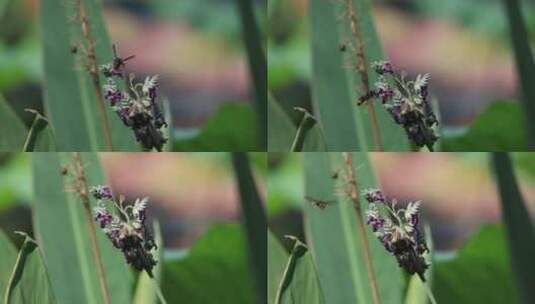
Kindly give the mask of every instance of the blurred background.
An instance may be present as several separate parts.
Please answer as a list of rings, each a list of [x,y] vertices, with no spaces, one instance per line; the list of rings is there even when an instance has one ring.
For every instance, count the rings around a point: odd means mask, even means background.
[[[169,99],[177,133],[184,136],[195,131],[225,103],[251,103],[250,85],[246,56],[242,40],[240,23],[235,0],[190,0],[186,1],[164,0],[104,0],[104,13],[111,40],[118,45],[119,51],[123,56],[136,55],[135,60],[129,61],[127,69],[139,78],[154,74],[160,74],[162,95]],[[39,0],[0,1],[0,91],[29,126],[33,117],[23,108],[34,108],[42,112],[42,70],[38,10]],[[265,0],[254,1],[257,15],[263,26],[265,19]],[[71,6],[74,0],[59,0]]]
[[[462,244],[485,224],[501,222],[501,208],[488,153],[368,153],[371,165],[382,188],[389,197],[397,198],[399,202],[405,204],[410,201],[422,200],[423,221],[430,224],[435,250],[444,253],[460,248]],[[271,230],[280,236],[288,234],[299,236],[300,239],[304,239],[302,224],[302,206],[309,203],[304,198],[304,175],[302,165],[302,154],[276,154],[270,153],[268,164],[268,186],[269,192],[268,205],[269,223]],[[516,153],[512,155],[515,166],[515,172],[525,200],[532,215],[535,215],[535,153]]]
[[[510,43],[509,30],[504,14],[502,0],[455,0],[439,1],[417,0],[408,1],[400,0],[371,0],[378,33],[388,58],[397,66],[407,71],[409,76],[426,73],[431,73],[431,92],[438,98],[442,121],[442,133],[455,135],[462,132],[489,103],[500,100],[517,101],[517,82]],[[296,105],[310,107],[310,78],[311,72],[309,42],[308,37],[307,0],[273,0],[268,3],[268,19],[278,21],[270,23],[268,38],[269,58],[269,86],[275,97],[288,109]],[[535,45],[535,0],[521,0],[522,10],[532,44]]]
[[[108,181],[115,193],[125,195],[128,202],[147,195],[150,199],[148,213],[149,219],[156,219],[160,222],[166,253],[171,255],[183,253],[212,226],[216,224],[235,223],[241,222],[241,210],[229,153],[100,153],[100,158]],[[3,152],[0,156],[0,228],[4,230],[8,236],[13,237],[13,230],[31,231],[31,205],[33,198],[31,160],[31,153],[8,154]],[[257,153],[250,156],[258,188],[265,198],[265,186],[266,158],[265,154]]]

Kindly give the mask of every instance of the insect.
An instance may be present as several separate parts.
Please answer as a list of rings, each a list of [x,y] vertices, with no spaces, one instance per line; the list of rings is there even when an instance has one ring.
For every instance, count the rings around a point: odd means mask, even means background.
[[[73,44],[72,46],[71,44],[70,51],[72,54],[76,54],[78,51],[78,46],[77,46]]]
[[[333,203],[333,201],[329,201],[325,200],[317,199],[307,196],[305,196],[305,199],[313,204],[317,207],[322,210],[324,210],[328,204]]]
[[[344,43],[340,43],[339,46],[339,51],[341,52],[345,52],[347,49],[347,45]]]
[[[118,70],[124,67],[126,62],[127,61],[134,58],[135,56],[136,55],[132,55],[125,58],[122,58],[118,56],[117,48],[115,44],[111,47],[113,48],[113,53],[114,57],[113,62],[113,68],[114,70]]]

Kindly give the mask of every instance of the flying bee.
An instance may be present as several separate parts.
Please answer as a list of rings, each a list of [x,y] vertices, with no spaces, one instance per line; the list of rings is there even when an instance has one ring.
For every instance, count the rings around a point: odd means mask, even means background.
[[[307,196],[305,196],[305,199],[316,206],[317,207],[322,210],[324,210],[328,204],[333,203],[333,201],[329,201],[325,200],[317,199]]]
[[[62,165],[60,169],[60,174],[63,175],[67,175],[68,173],[68,167],[66,165]]]
[[[134,58],[135,56],[136,55],[132,55],[125,58],[122,58],[118,56],[117,48],[115,44],[112,46],[113,50],[113,57],[114,55],[113,62],[113,68],[114,70],[118,70],[124,67],[126,62],[127,61]]]
[[[70,52],[73,54],[76,54],[78,51],[78,46],[74,44],[72,44],[70,48]]]
[[[340,43],[339,46],[339,51],[341,52],[345,52],[347,49],[347,45],[344,43]]]

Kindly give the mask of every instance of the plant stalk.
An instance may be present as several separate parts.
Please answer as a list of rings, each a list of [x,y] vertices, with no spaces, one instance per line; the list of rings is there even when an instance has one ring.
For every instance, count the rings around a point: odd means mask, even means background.
[[[426,280],[419,274],[418,275],[418,276],[420,280],[424,286],[427,295],[431,303],[432,304],[437,304],[436,299],[435,299],[433,294]]]
[[[96,265],[98,278],[103,295],[105,304],[110,304],[111,302],[103,264],[99,246],[96,235],[96,231],[94,223],[92,219],[93,216],[91,211],[87,181],[84,170],[84,166],[79,152],[75,152],[73,155],[73,164],[75,175],[75,188],[80,197],[81,198],[86,216],[91,244],[92,254]]]
[[[357,181],[354,169],[352,153],[344,152],[343,155],[345,162],[345,176],[347,184],[346,189],[346,193],[353,203],[356,213],[356,217],[359,233],[364,251],[364,258],[369,279],[373,302],[375,304],[381,304],[380,300],[378,287],[372,261],[371,253],[364,223],[360,206],[360,200]]]
[[[161,304],[167,304],[167,302],[162,292],[158,283],[154,277],[152,277],[151,280],[153,282],[156,293]]]
[[[109,121],[107,115],[103,95],[101,89],[101,85],[94,45],[95,45],[91,32],[85,8],[81,0],[77,0],[76,4],[78,10],[78,14],[81,22],[82,32],[85,38],[87,45],[87,69],[90,73],[97,97],[97,102],[104,135],[104,139],[108,150],[113,152],[113,147]]]
[[[356,42],[354,45],[356,52],[357,61],[354,67],[361,77],[362,87],[362,92],[366,93],[370,92],[370,88],[364,48],[364,41],[357,12],[356,11],[354,5],[353,0],[345,0],[345,2],[351,30]],[[373,102],[367,101],[367,106],[370,119],[372,134],[376,150],[377,151],[384,151],[381,135]]]

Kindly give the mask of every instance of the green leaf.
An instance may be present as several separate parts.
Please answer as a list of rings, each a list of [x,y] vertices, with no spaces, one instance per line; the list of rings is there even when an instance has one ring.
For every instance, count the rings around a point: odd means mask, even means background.
[[[254,291],[254,285],[248,265],[246,251],[245,237],[239,225],[227,224],[212,227],[193,247],[186,257],[181,261],[166,262],[163,271],[163,290],[169,303],[181,303],[185,301],[190,304],[219,303],[217,304],[257,303]]]
[[[17,257],[17,253],[16,249],[9,239],[1,229],[0,231],[0,300],[4,301],[3,300],[5,295],[6,287],[9,281],[13,267],[15,264]]]
[[[102,295],[97,276],[95,264],[91,252],[87,226],[87,220],[82,204],[76,193],[72,192],[73,177],[69,175],[63,176],[60,171],[72,162],[72,155],[68,153],[33,153],[32,158],[34,193],[34,226],[35,234],[41,246],[58,303],[103,303]],[[132,276],[120,251],[115,248],[99,228],[97,235],[109,289],[111,293],[111,299],[113,303],[131,303],[131,294]],[[82,156],[89,185],[103,184],[104,180],[99,161],[95,154],[85,153]]]
[[[268,97],[268,151],[273,152],[289,152],[291,147],[296,128],[290,118],[274,98],[271,94]]]
[[[374,149],[367,107],[357,107],[356,102],[357,98],[365,93],[360,91],[360,78],[348,67],[348,63],[356,58],[346,58],[339,49],[339,45],[349,40],[354,41],[353,36],[349,34],[347,20],[339,17],[348,13],[342,8],[345,1],[334,1],[312,0],[309,7],[313,75],[312,80],[312,94],[315,111],[324,131],[326,146],[328,151],[350,151]],[[361,29],[366,42],[364,47],[368,66],[373,60],[385,59],[375,31],[371,17],[368,1],[354,0],[354,4],[359,14]],[[409,150],[409,144],[403,129],[396,125],[387,112],[381,107],[374,106],[376,113],[383,143],[385,150],[393,150],[398,151]],[[376,77],[369,72],[370,83],[374,83]]]
[[[78,16],[75,3],[69,5],[56,1],[49,1],[40,6],[40,12],[42,33],[44,72],[44,97],[47,116],[56,136],[57,150],[62,151],[77,151],[106,150],[102,128],[102,121],[98,110],[95,89],[84,66],[85,59],[81,50],[75,54],[70,52],[72,45],[78,45],[86,40],[81,35],[81,27],[79,19],[72,16]],[[83,0],[86,10],[93,38],[97,40],[95,44],[98,65],[111,60],[111,47],[105,29],[101,14],[100,4],[93,0]],[[132,132],[122,124],[120,120],[110,107],[106,107],[107,116],[111,126],[111,133],[115,150],[121,150],[132,151],[141,149],[135,143]]]
[[[513,283],[513,278],[509,264],[509,257],[506,247],[504,231],[500,225],[486,225],[461,248],[454,258],[447,260],[441,260],[435,259],[434,267],[435,273],[433,289],[438,303],[453,303],[460,304],[481,303],[492,304],[517,303],[517,295]]]
[[[277,295],[276,304],[298,304],[302,303],[319,304],[325,303],[325,301],[319,281],[317,272],[315,268],[314,261],[305,244],[293,237],[288,237],[295,242],[286,266]]]
[[[517,286],[524,303],[535,303],[535,290],[532,283],[535,282],[535,259],[535,229],[525,203],[521,195],[513,170],[509,156],[503,153],[493,153],[492,157],[499,191],[501,200],[503,222],[505,222],[508,239],[508,243],[511,255]]]
[[[90,142],[87,118],[82,107],[80,89],[76,70],[82,67],[76,67],[74,58],[70,51],[71,43],[69,29],[73,22],[69,21],[67,15],[67,6],[60,1],[44,1],[40,6],[40,12],[44,75],[44,100],[47,111],[47,116],[57,136],[56,140],[58,151],[89,151],[97,148],[95,144]]]
[[[18,233],[26,237],[25,239],[13,268],[9,282],[6,288],[5,297],[5,304],[19,303],[30,304],[53,304],[57,303],[50,282],[41,254],[36,242],[24,233]]]
[[[442,147],[443,151],[523,151],[527,150],[527,144],[525,138],[525,132],[522,121],[523,120],[521,110],[518,104],[502,101],[491,103],[478,117],[477,117],[470,127],[466,134],[455,138],[442,138]]]
[[[194,138],[186,140],[175,140],[174,147],[174,151],[203,151],[207,152],[212,151],[226,151],[230,152],[235,151],[256,151],[259,149],[256,138],[257,134],[255,120],[255,114],[250,106],[241,104],[233,104],[229,103],[221,106],[216,113],[203,127],[199,135]]]
[[[333,173],[343,168],[343,161],[340,153],[304,153],[305,192],[308,197],[334,203],[329,203],[323,211],[312,204],[306,204],[304,208],[305,218],[305,230],[308,243],[317,263],[320,281],[325,297],[326,303],[372,303],[369,279],[363,257],[361,241],[357,228],[356,215],[352,204],[346,199],[336,194],[340,186],[332,178]],[[383,247],[373,234],[367,228],[367,235],[380,295],[381,303],[401,303],[402,283],[402,276],[394,258],[386,252]],[[360,190],[377,187],[372,169],[365,153],[353,153],[355,170]],[[365,200],[361,199],[363,211],[368,207]]]
[[[531,149],[535,148],[535,87],[532,80],[535,79],[535,62],[532,54],[529,37],[526,28],[518,0],[504,0],[505,12],[507,16],[511,32],[511,37],[518,76],[520,82],[522,93],[522,102],[525,121],[525,125],[527,129],[527,141]]]
[[[13,110],[8,104],[1,94],[0,95],[0,151],[22,151],[23,146],[27,131],[25,126]]]
[[[148,275],[145,271],[140,273],[136,288],[135,293],[133,304],[147,304],[151,303],[158,304],[158,299],[153,280]],[[158,262],[153,270],[154,278],[157,282],[161,284],[161,277],[163,258],[163,249],[164,247],[159,223],[155,221],[153,225],[155,241],[158,246],[155,257]]]
[[[268,229],[267,235],[268,249],[267,247],[268,255],[268,304],[274,304],[275,302],[276,296],[286,265],[289,256],[288,254],[273,234]]]
[[[268,122],[267,113],[267,63],[266,57],[262,46],[263,40],[256,21],[252,2],[247,0],[236,0],[242,25],[243,37],[247,52],[250,72],[252,80],[254,84],[255,92],[255,107],[256,111],[258,136],[260,150],[267,150],[266,126]]]
[[[249,257],[256,284],[259,302],[265,301],[265,296],[267,292],[267,272],[266,268],[267,258],[267,247],[266,232],[267,221],[264,209],[264,205],[257,189],[247,154],[241,153],[232,153],[232,161],[235,174],[236,186],[240,196],[242,218],[245,225]],[[263,167],[267,167],[266,162]]]

